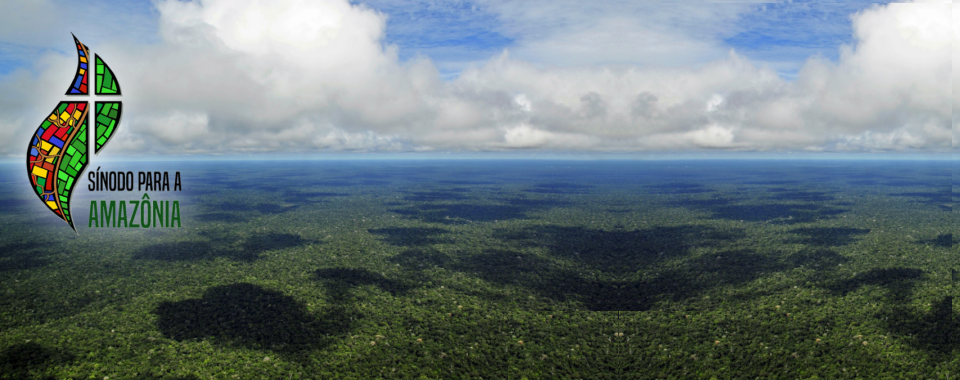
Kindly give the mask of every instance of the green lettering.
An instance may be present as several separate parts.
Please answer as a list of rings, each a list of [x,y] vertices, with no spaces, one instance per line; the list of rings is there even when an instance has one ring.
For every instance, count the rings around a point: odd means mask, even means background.
[[[173,221],[176,221],[178,229],[180,226],[181,228],[181,220],[180,214],[179,201],[175,200],[174,199],[173,203],[171,215],[171,220],[169,226],[173,227],[172,226]]]
[[[88,221],[88,228],[93,227],[94,223],[95,225],[96,223],[97,227],[100,227],[98,218],[97,216],[96,201],[91,201],[90,212],[89,218]]]
[[[141,206],[140,223],[142,228],[149,228],[152,224],[152,218],[153,214],[151,211],[150,202],[145,200],[141,202],[142,208]],[[151,212],[148,217],[148,212]]]
[[[100,227],[106,227],[111,226],[111,221],[113,220],[114,224],[112,227],[116,227],[116,221],[114,219],[116,212],[116,201],[110,201],[108,209],[107,206],[107,201],[101,201],[100,213],[103,221]]]
[[[128,227],[127,218],[127,212],[126,201],[120,201],[118,211],[118,218],[116,223],[116,227],[120,227],[122,221],[122,227]]]
[[[163,214],[163,201],[153,201],[152,206],[153,204],[152,211],[154,217],[154,221],[153,223],[154,227],[167,227],[164,222]]]
[[[130,203],[135,205],[133,209],[133,211],[130,217],[130,222],[127,227],[133,228],[140,227],[140,225],[138,224],[134,224],[138,210],[140,205],[140,201],[130,201]]]

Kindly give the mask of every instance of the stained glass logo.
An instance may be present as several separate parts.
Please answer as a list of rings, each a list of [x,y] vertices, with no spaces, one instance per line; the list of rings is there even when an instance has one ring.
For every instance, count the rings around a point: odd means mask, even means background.
[[[89,140],[88,118],[91,110],[89,98],[90,77],[94,80],[96,96],[120,96],[122,92],[113,72],[97,54],[91,62],[89,49],[74,36],[78,57],[78,63],[76,75],[65,95],[75,97],[84,96],[84,100],[61,101],[41,124],[32,137],[27,152],[27,172],[36,194],[47,207],[76,231],[71,211],[70,201],[73,191],[88,163],[91,144]],[[122,110],[122,101],[95,101],[93,106],[95,115],[95,139],[92,144],[94,154],[98,154],[115,133],[119,124]],[[91,63],[95,74],[91,76]]]

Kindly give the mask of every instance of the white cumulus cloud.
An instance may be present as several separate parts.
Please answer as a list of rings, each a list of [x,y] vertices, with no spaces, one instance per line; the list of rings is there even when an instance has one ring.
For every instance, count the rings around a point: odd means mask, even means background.
[[[958,79],[951,80],[958,35],[957,12],[950,3],[897,3],[870,7],[851,16],[855,44],[842,47],[837,62],[811,56],[793,80],[783,80],[771,67],[751,61],[733,50],[717,51],[720,38],[740,8],[703,4],[693,19],[714,20],[706,30],[679,36],[659,26],[634,27],[613,2],[583,10],[609,22],[578,22],[568,30],[570,45],[556,46],[557,35],[542,35],[509,22],[510,18],[538,10],[518,4],[490,3],[512,31],[527,37],[484,63],[464,69],[456,79],[444,80],[428,56],[401,63],[396,46],[383,44],[387,15],[345,0],[157,0],[157,41],[149,43],[117,39],[90,46],[111,64],[124,89],[124,122],[112,148],[119,153],[194,154],[198,153],[359,151],[363,152],[531,150],[572,151],[639,151],[717,149],[748,151],[945,151],[950,149]],[[0,155],[22,155],[29,135],[59,98],[73,74],[75,56],[50,51],[34,64],[34,71],[19,70],[0,77]],[[614,34],[640,45],[649,40],[663,43],[642,49],[671,57],[672,51],[704,42],[703,57],[637,60],[627,54],[606,64],[584,63],[575,56],[611,48]],[[644,6],[680,20],[677,8]],[[551,15],[562,21],[576,12]]]

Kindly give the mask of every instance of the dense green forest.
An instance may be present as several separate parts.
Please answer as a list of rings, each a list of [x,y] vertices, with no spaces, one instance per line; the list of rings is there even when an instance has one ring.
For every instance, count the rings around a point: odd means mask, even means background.
[[[184,169],[184,192],[150,193],[151,199],[180,200],[183,228],[86,228],[89,200],[140,199],[141,193],[87,192],[76,198],[77,234],[21,189],[24,178],[11,164],[0,171],[0,378],[103,379],[303,379],[322,378],[471,379],[812,378],[955,378],[960,371],[960,319],[953,307],[960,267],[949,165],[941,163],[665,162],[646,163],[508,162],[464,163],[322,163],[220,164]]]

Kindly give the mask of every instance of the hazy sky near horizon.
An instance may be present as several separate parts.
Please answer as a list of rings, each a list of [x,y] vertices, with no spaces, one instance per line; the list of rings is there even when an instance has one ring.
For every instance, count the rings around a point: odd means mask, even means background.
[[[0,157],[22,156],[32,132],[63,95],[77,68],[71,31],[113,68],[123,88],[124,112],[121,128],[107,150],[110,155],[146,155],[368,152],[685,152],[722,151],[753,152],[898,152],[925,153],[950,152],[954,130],[951,110],[959,104],[952,95],[960,80],[951,75],[960,47],[951,45],[960,35],[959,13],[950,2],[924,3],[812,2],[744,3],[533,0],[527,1],[482,0],[466,1],[229,0],[85,1],[12,0],[0,3]]]

